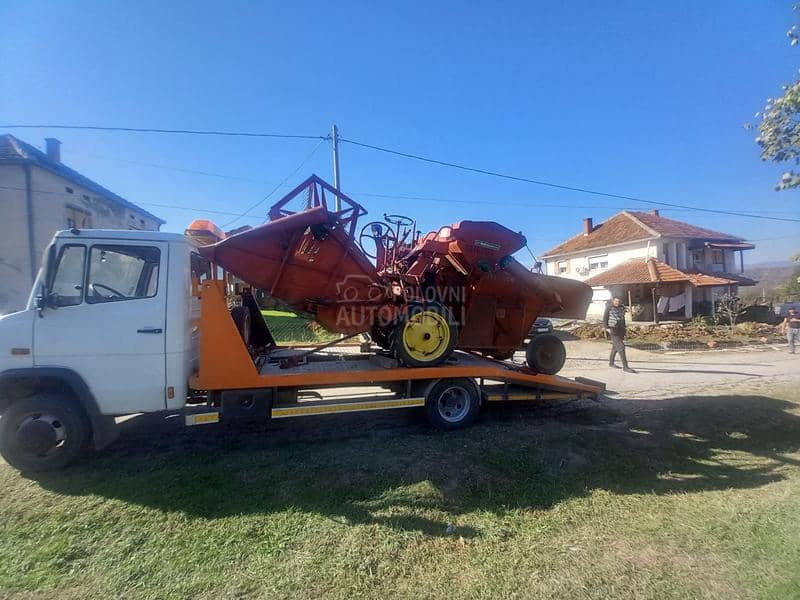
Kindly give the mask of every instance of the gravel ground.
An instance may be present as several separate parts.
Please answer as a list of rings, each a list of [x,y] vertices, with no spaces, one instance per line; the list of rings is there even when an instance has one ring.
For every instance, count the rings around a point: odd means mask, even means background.
[[[654,353],[628,348],[627,352],[630,364],[638,373],[632,374],[607,367],[609,344],[602,342],[577,341],[566,342],[568,361],[561,374],[569,377],[582,376],[606,382],[610,397],[631,399],[653,399],[702,394],[722,395],[743,390],[757,392],[777,386],[800,385],[800,355],[790,355],[786,345],[750,347],[746,349],[663,353]]]

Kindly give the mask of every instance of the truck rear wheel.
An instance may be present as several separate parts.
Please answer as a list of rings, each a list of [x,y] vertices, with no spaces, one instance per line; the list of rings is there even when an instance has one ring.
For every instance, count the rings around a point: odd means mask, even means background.
[[[90,425],[83,411],[71,397],[61,394],[39,394],[20,399],[9,406],[0,419],[0,453],[9,464],[24,472],[36,472],[60,469],[77,459],[86,449],[90,438]]]
[[[432,386],[427,394],[425,405],[426,415],[430,423],[441,430],[453,430],[465,427],[474,421],[480,409],[480,395],[475,382],[469,379],[456,378],[441,380]]]
[[[564,365],[566,360],[566,350],[562,341],[552,334],[541,334],[533,337],[528,344],[526,351],[526,361],[530,369],[538,373],[549,375],[553,375],[559,372]]]

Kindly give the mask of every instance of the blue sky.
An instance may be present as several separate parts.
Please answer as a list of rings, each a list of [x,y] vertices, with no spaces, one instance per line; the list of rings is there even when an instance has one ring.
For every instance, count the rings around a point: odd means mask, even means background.
[[[442,3],[438,2],[251,2],[0,2],[0,122],[85,124],[142,127],[262,131],[325,136],[335,121],[344,137],[472,166],[576,186],[701,207],[761,211],[800,218],[799,192],[772,191],[782,167],[760,162],[752,134],[742,127],[797,71],[800,48],[789,48],[785,34],[792,22],[791,1]],[[317,142],[43,130],[10,130],[40,148],[46,135],[61,138],[66,163],[167,220],[165,230],[182,231],[192,218],[207,217],[221,223],[230,218],[202,211],[241,212],[265,196],[310,154]],[[602,220],[621,209],[650,207],[465,173],[344,145],[342,149],[342,188],[364,204],[376,219],[386,211],[414,215],[425,230],[462,219],[492,219],[525,233],[534,252],[541,252],[579,231],[582,217]],[[689,212],[663,211],[666,215],[759,241],[748,262],[782,259],[800,248],[800,225]],[[322,144],[287,186],[313,172],[331,180],[331,146]],[[277,193],[238,225],[260,223]],[[429,200],[396,200],[366,194],[417,196]],[[205,171],[230,177],[207,176],[174,169]],[[158,204],[193,207],[189,210],[165,208]]]

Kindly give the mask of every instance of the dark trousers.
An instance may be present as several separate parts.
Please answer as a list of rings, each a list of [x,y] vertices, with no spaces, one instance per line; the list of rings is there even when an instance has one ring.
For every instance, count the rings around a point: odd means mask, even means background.
[[[621,335],[613,333],[609,336],[611,341],[612,347],[609,359],[609,364],[612,366],[618,353],[620,357],[623,367],[627,368],[628,364],[626,354],[626,349],[624,341],[624,334]]]

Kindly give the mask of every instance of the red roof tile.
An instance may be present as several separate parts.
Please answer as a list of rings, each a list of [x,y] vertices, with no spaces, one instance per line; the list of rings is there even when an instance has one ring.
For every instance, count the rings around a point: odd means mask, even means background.
[[[586,284],[595,287],[630,284],[690,282],[694,287],[725,286],[735,285],[750,286],[757,284],[754,280],[738,275],[726,273],[715,273],[711,274],[698,271],[686,273],[653,258],[646,259],[640,258],[634,258],[622,263],[585,281]]]
[[[541,256],[545,257],[575,252],[633,241],[650,239],[657,236],[623,212],[610,218],[606,221],[594,227],[591,233],[587,235],[582,233],[551,249]]]
[[[655,214],[638,211],[623,211],[594,227],[589,234],[579,234],[541,255],[545,258],[636,241],[660,237],[697,238],[705,240],[736,242],[743,242],[741,238],[724,233],[703,228]]]
[[[693,286],[698,287],[721,286],[735,285],[744,286],[753,286],[758,283],[754,280],[743,276],[726,273],[703,273],[699,271],[688,273],[689,278]]]
[[[696,226],[648,212],[638,211],[625,211],[648,227],[664,237],[691,238],[702,238],[710,240],[740,242],[744,240],[732,235]]]
[[[636,258],[624,262],[609,270],[588,279],[584,282],[592,287],[625,284],[652,283],[668,283],[690,281],[690,276],[664,263],[653,258],[648,259]]]

